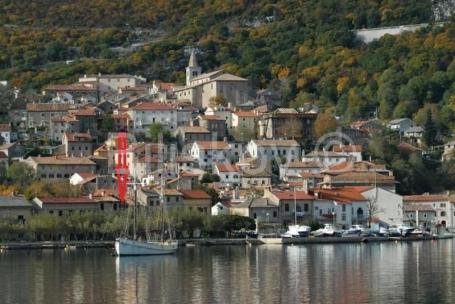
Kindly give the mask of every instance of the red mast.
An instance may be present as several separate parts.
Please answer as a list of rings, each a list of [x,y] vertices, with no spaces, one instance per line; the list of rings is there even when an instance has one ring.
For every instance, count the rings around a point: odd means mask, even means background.
[[[122,132],[117,134],[117,158],[115,168],[115,172],[117,179],[118,192],[120,201],[124,203],[126,200],[127,184],[128,180],[128,176],[129,170],[128,172],[127,153],[128,141],[127,137],[127,133]]]

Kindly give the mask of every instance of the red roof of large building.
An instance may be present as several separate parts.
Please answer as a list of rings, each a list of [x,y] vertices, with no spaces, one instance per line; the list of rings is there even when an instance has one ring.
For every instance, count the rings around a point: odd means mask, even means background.
[[[405,196],[403,197],[403,201],[410,202],[424,202],[443,201],[449,201],[449,197],[446,195],[434,195],[425,194],[421,195],[415,195]]]
[[[37,198],[44,204],[89,204],[96,203],[96,201],[87,197],[43,197],[41,198]]]
[[[210,199],[211,197],[205,191],[201,190],[179,190],[183,195],[184,198],[191,199]]]
[[[272,191],[272,194],[280,200],[295,200],[293,199],[300,200],[313,200],[314,196],[307,193],[308,192],[302,191]]]
[[[150,111],[168,111],[173,110],[175,109],[171,105],[163,103],[153,102],[143,102],[138,104],[132,108],[133,110]]]
[[[239,117],[256,117],[259,115],[254,111],[241,111],[237,112],[235,112],[233,113]]]
[[[199,147],[200,149],[205,150],[222,150],[229,149],[229,145],[227,142],[223,141],[197,141],[195,142]]]
[[[230,164],[225,164],[217,163],[216,166],[218,171],[221,172],[239,172],[240,170],[238,166]]]
[[[366,201],[367,199],[363,196],[359,190],[354,187],[339,187],[341,188],[323,189],[315,189],[314,191],[318,194],[318,198],[323,199],[327,199],[332,200],[338,203],[351,203],[354,201]]]
[[[360,145],[335,145],[332,150],[335,152],[362,152],[362,146]]]

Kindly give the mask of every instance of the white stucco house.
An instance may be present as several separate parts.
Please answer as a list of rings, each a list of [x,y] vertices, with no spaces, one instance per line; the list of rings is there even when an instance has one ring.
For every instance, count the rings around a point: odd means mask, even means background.
[[[294,162],[300,159],[302,150],[299,144],[296,140],[251,140],[247,146],[247,150],[252,158],[261,159],[267,161],[278,158],[282,158],[287,162]]]

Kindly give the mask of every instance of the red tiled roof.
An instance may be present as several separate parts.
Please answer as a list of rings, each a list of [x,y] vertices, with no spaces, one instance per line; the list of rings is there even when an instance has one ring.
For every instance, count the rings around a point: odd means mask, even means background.
[[[68,141],[71,142],[90,142],[93,140],[92,136],[88,133],[75,133],[65,132],[65,135]]]
[[[179,190],[183,195],[184,198],[191,199],[210,199],[211,197],[205,191],[201,190]]]
[[[67,104],[53,103],[28,103],[26,106],[26,110],[29,112],[64,112],[68,111],[71,107]]]
[[[256,112],[252,111],[238,111],[240,112],[235,112],[233,113],[239,117],[256,117],[258,116]]]
[[[223,141],[197,141],[195,142],[199,147],[200,149],[205,150],[222,150],[229,149],[229,145],[227,142]]]
[[[403,201],[412,202],[424,202],[443,201],[449,201],[449,197],[446,195],[429,195],[426,194],[422,195],[415,195],[405,196],[403,197]]]
[[[217,115],[199,115],[200,119],[206,120],[217,121],[223,121],[226,120]]]
[[[320,199],[326,199],[333,200],[339,203],[350,203],[354,201],[366,201],[366,198],[358,191],[352,188],[335,188],[331,189],[315,189],[315,193],[318,193]]]
[[[97,165],[87,157],[77,157],[55,156],[49,156],[47,157],[31,157],[29,158],[38,164],[45,165]]]
[[[293,199],[300,200],[313,200],[314,198],[315,197],[309,194],[304,191],[272,191],[272,194],[278,198],[280,200],[295,200]]]
[[[86,108],[82,108],[77,110],[75,113],[76,116],[96,116],[97,114],[96,108],[94,107],[88,107]]]
[[[96,201],[87,197],[44,197],[42,198],[37,198],[44,204],[91,204],[96,203]]]
[[[150,156],[144,156],[140,158],[139,157],[138,163],[160,163],[160,161],[158,157]]]
[[[332,150],[335,152],[362,152],[362,146],[360,145],[335,145]]]
[[[152,111],[164,111],[173,110],[173,109],[172,105],[162,103],[154,102],[143,102],[138,104],[132,108],[133,110]]]
[[[218,171],[221,172],[239,172],[240,170],[238,166],[230,164],[225,164],[217,163],[216,166]]]
[[[6,132],[11,131],[11,127],[10,124],[0,124],[0,132]]]
[[[180,174],[181,177],[198,177],[200,174],[187,171],[182,171]]]
[[[299,143],[295,140],[252,140],[259,146],[275,146],[284,147],[282,146],[291,147],[300,147]]]
[[[417,211],[424,212],[436,212],[431,205],[427,204],[419,204],[415,203],[417,204],[404,204],[403,209],[404,207],[404,211],[413,212]]]

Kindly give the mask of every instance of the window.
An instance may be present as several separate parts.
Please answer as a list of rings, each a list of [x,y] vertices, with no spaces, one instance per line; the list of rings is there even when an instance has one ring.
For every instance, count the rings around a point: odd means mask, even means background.
[[[103,212],[104,208],[104,203],[101,203],[100,206],[100,210],[102,210]]]
[[[253,218],[256,219],[257,217],[256,213],[253,213]]]
[[[445,211],[441,211],[440,215],[443,217],[446,216],[446,212]]]
[[[63,215],[63,211],[59,210],[61,211],[58,211],[58,216],[62,216]]]
[[[342,205],[342,211],[345,212],[346,212],[346,205]]]
[[[289,204],[285,204],[285,211],[288,212],[289,210]]]
[[[309,204],[304,204],[304,211],[307,212],[309,211]]]
[[[301,212],[301,206],[299,205],[296,206],[296,211],[299,212]]]
[[[446,206],[446,204],[444,203],[440,203],[440,207],[443,208],[447,207]]]
[[[346,221],[346,214],[343,213],[341,219],[342,221]]]

